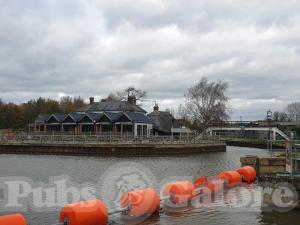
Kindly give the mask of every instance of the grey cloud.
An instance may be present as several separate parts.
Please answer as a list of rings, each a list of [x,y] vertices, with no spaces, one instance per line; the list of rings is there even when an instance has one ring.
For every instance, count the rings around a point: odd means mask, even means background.
[[[91,95],[103,96],[111,92],[133,85],[146,89],[149,93],[149,98],[144,107],[151,111],[152,100],[157,100],[162,104],[161,108],[174,106],[181,102],[184,93],[188,87],[204,75],[213,80],[222,79],[230,83],[229,93],[234,114],[232,119],[238,119],[240,115],[246,118],[262,118],[268,108],[276,110],[283,109],[288,102],[298,100],[300,96],[298,85],[300,81],[300,56],[299,52],[300,26],[300,2],[295,0],[285,1],[274,0],[259,1],[226,0],[222,1],[212,0],[195,1],[173,0],[149,0],[141,1],[125,0],[121,1],[113,0],[57,0],[53,1],[17,0],[6,1],[0,0],[0,97],[5,101],[23,102],[39,96],[58,98],[61,94],[78,95],[87,98]]]

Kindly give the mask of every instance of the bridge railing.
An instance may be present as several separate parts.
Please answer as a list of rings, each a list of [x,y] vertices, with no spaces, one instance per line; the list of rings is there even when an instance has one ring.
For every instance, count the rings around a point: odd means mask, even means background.
[[[279,125],[275,122],[273,121],[219,121],[217,122],[213,122],[208,125],[210,127],[266,127],[275,126]]]

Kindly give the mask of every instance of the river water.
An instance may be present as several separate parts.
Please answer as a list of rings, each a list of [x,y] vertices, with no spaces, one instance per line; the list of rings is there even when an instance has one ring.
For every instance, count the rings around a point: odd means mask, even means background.
[[[95,195],[104,200],[110,209],[113,209],[117,203],[112,203],[109,201],[119,201],[120,196],[118,192],[123,191],[131,185],[131,188],[143,186],[153,186],[158,192],[163,185],[169,181],[186,179],[193,180],[199,175],[212,176],[217,174],[222,171],[234,169],[240,166],[240,157],[246,155],[258,155],[265,156],[270,154],[266,150],[251,148],[227,147],[227,152],[203,154],[183,157],[149,157],[127,158],[52,156],[12,155],[0,155],[0,178],[13,179],[25,180],[30,183],[33,187],[52,187],[52,180],[68,179],[73,186],[78,187],[90,187],[95,189]],[[164,224],[168,225],[191,224],[202,224],[209,225],[224,224],[237,225],[241,224],[254,225],[281,225],[285,224],[292,225],[300,224],[300,215],[299,211],[295,211],[283,213],[275,212],[262,212],[259,206],[255,205],[249,209],[230,207],[230,202],[239,197],[233,196],[232,200],[227,198],[225,206],[223,201],[216,199],[206,207],[192,207],[188,208],[182,212],[167,212],[161,211],[158,216],[153,217],[142,222],[139,224]],[[59,215],[58,209],[44,208],[39,208],[35,205],[31,205],[32,201],[31,196],[27,196],[28,202],[24,204],[27,208],[22,212],[26,217],[30,225],[48,225],[58,223]],[[111,218],[118,224],[129,224],[116,215]],[[2,207],[0,210],[0,214],[7,214],[7,209]],[[255,192],[257,187],[252,185],[248,187]],[[121,179],[127,177],[124,181]]]

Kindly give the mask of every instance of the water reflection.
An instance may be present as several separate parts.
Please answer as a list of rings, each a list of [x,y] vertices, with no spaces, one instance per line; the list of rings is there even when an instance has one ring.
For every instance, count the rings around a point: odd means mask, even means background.
[[[74,182],[81,183],[87,182],[92,183],[100,183],[104,180],[99,181],[108,168],[119,163],[139,163],[153,174],[155,181],[153,183],[155,189],[158,191],[162,183],[172,177],[191,177],[192,180],[201,175],[210,176],[215,175],[221,171],[226,170],[234,169],[240,166],[240,157],[246,155],[252,154],[263,155],[270,155],[266,150],[246,148],[228,147],[227,152],[181,157],[156,157],[124,158],[79,157],[57,156],[32,156],[10,155],[0,155],[0,176],[24,176],[29,178],[35,182],[42,182],[47,183],[50,176],[68,175]],[[225,224],[277,225],[286,224],[299,224],[300,216],[300,212],[278,213],[262,213],[259,207],[250,210],[231,208],[229,202],[227,207],[223,206],[222,199],[215,198],[214,201],[205,207],[191,207],[182,212],[173,213],[162,210],[159,214],[150,218],[141,224],[153,225],[202,224],[208,225]],[[59,212],[24,212],[25,215],[31,225],[50,225],[58,222],[58,218]],[[112,219],[119,224],[125,224],[118,216],[114,216]],[[111,192],[112,189],[107,188],[107,192]],[[250,189],[256,188],[252,186]],[[244,197],[241,194],[240,198]]]

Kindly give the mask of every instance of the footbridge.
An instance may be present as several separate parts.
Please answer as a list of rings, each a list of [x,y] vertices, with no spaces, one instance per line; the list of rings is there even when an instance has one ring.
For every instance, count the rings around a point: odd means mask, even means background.
[[[242,131],[240,132],[247,131],[254,131],[269,132],[272,140],[276,141],[278,135],[284,139],[289,141],[290,139],[288,135],[287,135],[277,127],[253,127],[233,126],[226,127],[220,126],[221,127],[215,126],[213,126],[206,129],[205,133],[211,136],[213,136],[216,132],[223,131]]]

